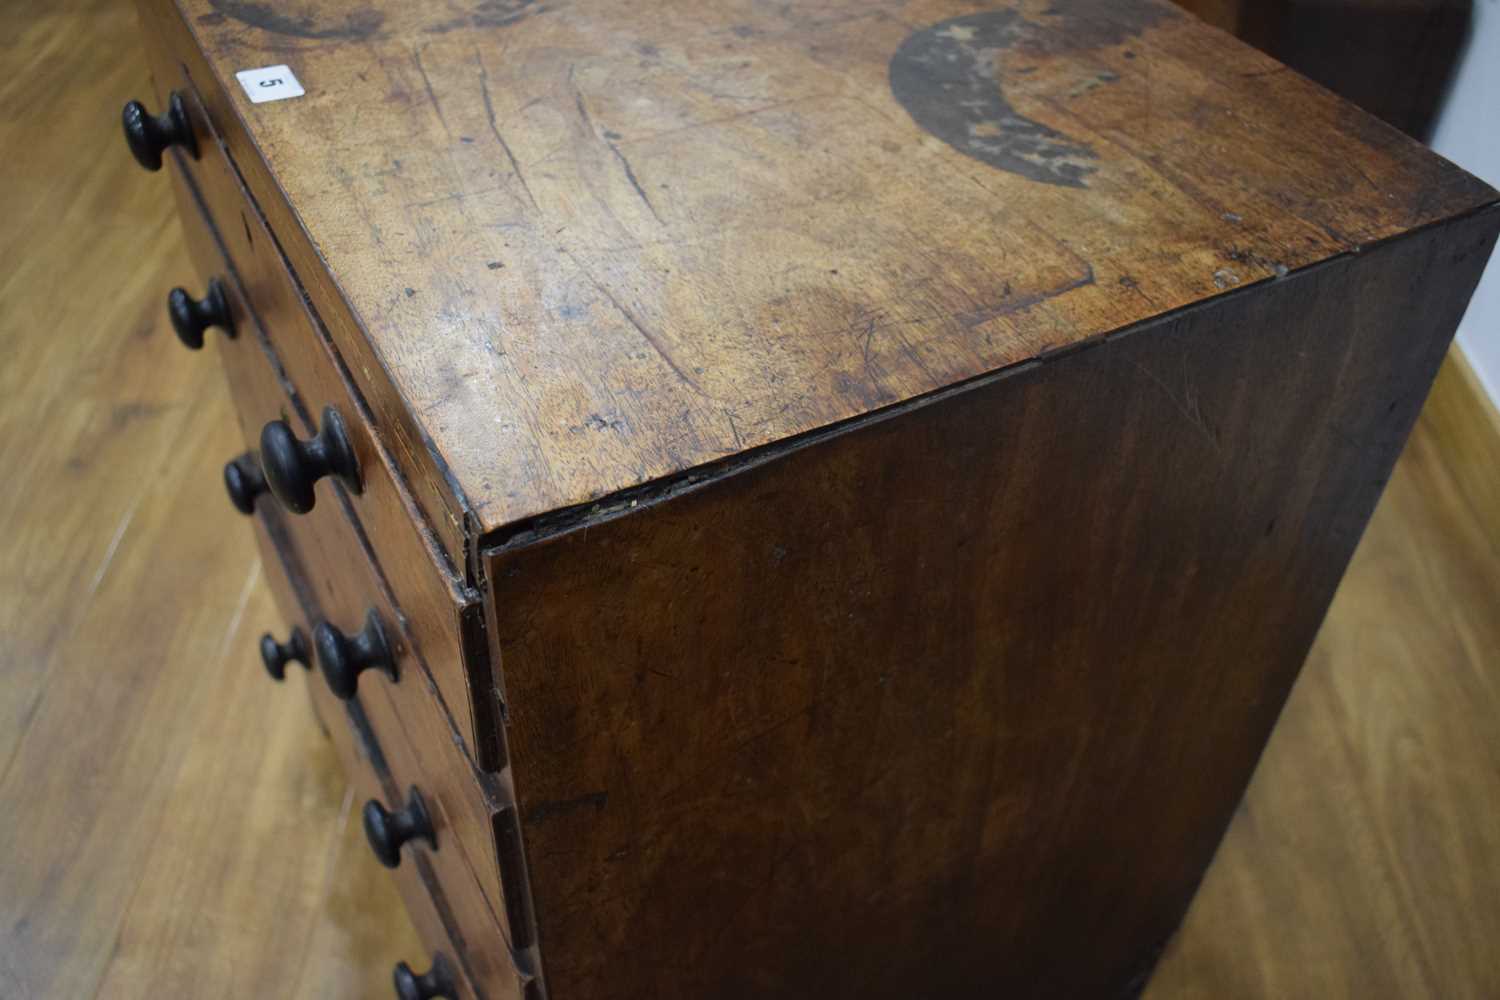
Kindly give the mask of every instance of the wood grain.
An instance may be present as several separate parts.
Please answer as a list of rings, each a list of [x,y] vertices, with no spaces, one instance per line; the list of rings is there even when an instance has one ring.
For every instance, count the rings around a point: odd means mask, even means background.
[[[1445,465],[1461,498],[1467,505],[1476,525],[1487,537],[1491,551],[1500,552],[1500,413],[1461,351],[1454,351],[1441,369],[1425,417],[1434,440],[1433,449],[1450,459]]]
[[[202,357],[180,351],[163,316],[163,294],[188,274],[163,177],[140,174],[119,144],[118,104],[148,88],[130,11],[114,1],[13,2],[1,37],[0,226],[0,521],[0,799],[0,993],[22,999],[180,995],[357,998],[389,995],[389,966],[420,951],[388,876],[369,859],[330,745],[310,722],[300,691],[267,683],[252,650],[257,632],[277,624],[248,532],[227,517],[217,467],[239,438],[210,346]],[[1236,820],[1148,996],[1494,996],[1500,969],[1489,942],[1500,936],[1500,731],[1499,632],[1492,595],[1500,591],[1500,553],[1457,482],[1486,453],[1463,450],[1486,438],[1437,430],[1433,418],[1446,393],[1444,380],[1395,472]],[[296,953],[266,947],[294,937],[288,926],[305,933]]]
[[[982,22],[928,31],[973,9],[958,0],[886,2],[824,12],[738,0],[668,2],[647,19],[631,3],[519,4],[509,17],[481,8],[328,0],[302,19],[268,16],[265,4],[182,0],[183,17],[208,59],[181,55],[257,201],[262,207],[384,426],[416,421],[397,457],[430,446],[456,504],[481,533],[900,402],[1491,202],[1494,192],[1244,46],[1162,3],[1028,0]],[[1000,170],[945,142],[907,113],[922,92],[893,92],[892,55],[920,35],[939,60],[978,37],[972,82],[995,106],[975,127],[995,131],[1022,163]],[[232,77],[235,69],[283,61],[309,86],[306,98],[251,106]],[[1011,133],[1012,113],[1049,137],[1038,151]],[[1060,169],[1081,187],[1047,180]]]
[[[1244,787],[1492,247],[1500,214],[1492,211],[1220,300],[1098,346],[960,391],[663,498],[647,498],[490,552],[498,653],[511,714],[507,732],[548,986],[559,998],[1115,996],[1143,976],[1177,924]]]

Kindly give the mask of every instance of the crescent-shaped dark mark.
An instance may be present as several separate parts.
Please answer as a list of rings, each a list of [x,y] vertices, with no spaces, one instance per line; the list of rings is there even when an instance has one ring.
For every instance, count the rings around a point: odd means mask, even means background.
[[[1097,153],[1049,127],[1018,114],[1005,97],[999,83],[1000,53],[1014,46],[1021,29],[1021,17],[1011,9],[965,16],[937,24],[909,36],[892,57],[889,72],[892,92],[916,123],[960,152],[993,166],[1040,182],[1081,188]]]
[[[1086,178],[1096,170],[1097,152],[1087,144],[1018,113],[1005,96],[1001,84],[1004,53],[1013,49],[1040,55],[1115,44],[1172,13],[1150,0],[1057,0],[1044,15],[1057,20],[1042,26],[1027,20],[1014,9],[994,10],[947,20],[908,35],[890,60],[889,77],[893,94],[917,124],[958,151],[991,166],[1040,182],[1075,188],[1087,187]]]

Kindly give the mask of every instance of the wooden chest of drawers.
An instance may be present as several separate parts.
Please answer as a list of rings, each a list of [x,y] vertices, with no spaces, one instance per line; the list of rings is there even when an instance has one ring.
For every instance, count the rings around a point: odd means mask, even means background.
[[[198,272],[168,302],[182,340],[220,353],[246,441],[223,472],[233,505],[251,516],[285,620],[261,644],[272,676],[301,675],[361,794],[372,848],[394,871],[432,955],[396,972],[397,995],[507,998],[928,997],[1121,994],[1139,985],[1184,910],[1250,774],[1500,229],[1496,192],[1328,94],[1169,6],[1144,0],[1030,0],[985,11],[951,0],[830,7],[737,0],[641,4],[455,0],[437,4],[141,0],[156,94],[125,109],[126,138],[144,166],[168,164]]]

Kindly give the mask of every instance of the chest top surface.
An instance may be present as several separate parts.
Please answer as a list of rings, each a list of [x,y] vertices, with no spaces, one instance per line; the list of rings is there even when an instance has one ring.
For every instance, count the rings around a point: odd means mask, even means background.
[[[249,136],[390,380],[486,531],[847,420],[1349,252],[1493,202],[1489,187],[1266,58],[1165,3],[1145,0],[1028,0],[991,7],[953,0],[799,3],[764,0],[480,0],[253,3],[240,0],[178,0],[184,15]],[[305,96],[253,105],[235,80],[236,71],[283,63],[294,69]]]

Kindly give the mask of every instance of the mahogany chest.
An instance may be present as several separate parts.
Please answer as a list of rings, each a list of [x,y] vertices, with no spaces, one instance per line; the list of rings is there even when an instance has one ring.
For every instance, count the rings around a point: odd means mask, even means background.
[[[305,685],[361,796],[371,847],[392,870],[430,952],[395,970],[398,997],[622,998],[1116,996],[1139,988],[1182,915],[1246,784],[1500,229],[1496,191],[1265,57],[1158,0],[881,0],[843,5],[742,0],[140,1],[156,91],[125,107],[124,130],[136,159],[170,175],[197,270],[167,300],[184,343],[219,355],[244,433],[245,453],[224,456],[228,496],[258,535],[281,612],[259,650],[269,672]]]

